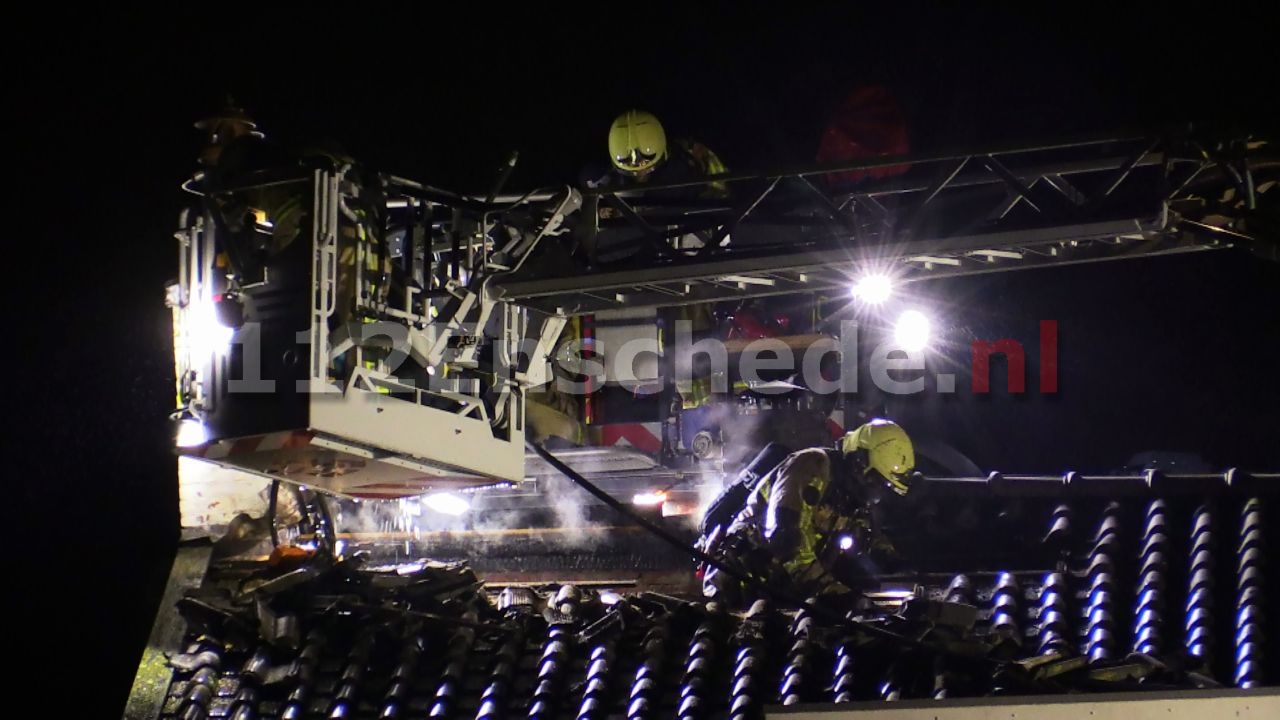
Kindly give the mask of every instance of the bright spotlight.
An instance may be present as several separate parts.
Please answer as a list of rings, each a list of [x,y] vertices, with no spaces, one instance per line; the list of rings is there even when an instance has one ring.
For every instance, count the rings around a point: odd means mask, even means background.
[[[662,492],[646,492],[633,495],[633,504],[640,506],[655,506],[663,504],[666,499],[666,494]]]
[[[842,535],[839,539],[839,546],[841,550],[847,551],[853,548],[854,544],[854,538],[850,535]]]
[[[880,274],[872,274],[861,277],[852,288],[852,295],[862,301],[876,306],[886,301],[891,296],[893,283],[889,276]]]
[[[447,492],[428,495],[422,498],[422,504],[430,509],[443,514],[454,516],[459,516],[467,512],[471,508],[468,500],[460,496]]]
[[[230,346],[234,330],[223,325],[218,320],[213,300],[204,294],[190,307],[189,324],[190,341],[194,352],[200,359],[215,354],[225,354]]]
[[[177,442],[177,447],[194,447],[202,445],[206,443],[208,439],[208,435],[205,426],[197,420],[191,419],[186,419],[181,421],[178,429]]]
[[[895,341],[900,348],[907,351],[918,351],[924,349],[928,343],[930,332],[930,324],[928,318],[922,313],[916,310],[907,310],[900,315],[895,326]]]

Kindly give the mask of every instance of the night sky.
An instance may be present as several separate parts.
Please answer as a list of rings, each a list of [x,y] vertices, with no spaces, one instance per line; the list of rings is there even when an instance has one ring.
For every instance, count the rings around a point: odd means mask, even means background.
[[[202,137],[191,125],[233,92],[269,135],[288,141],[333,138],[372,166],[459,191],[487,191],[500,162],[514,149],[521,153],[513,190],[572,182],[583,163],[603,158],[606,130],[613,115],[631,105],[652,109],[674,134],[689,134],[713,147],[732,170],[809,162],[826,112],[854,83],[881,82],[895,90],[907,108],[917,149],[1009,142],[1188,120],[1275,132],[1274,22],[1214,3],[1215,16],[1112,16],[1069,4],[1055,17],[903,6],[898,13],[814,9],[783,14],[762,3],[731,15],[720,4],[665,13],[659,4],[640,3],[606,19],[599,5],[453,15],[398,10],[373,18],[326,12],[227,13],[215,21],[176,10],[50,17],[24,32],[29,47],[11,62],[10,109],[19,115],[8,140],[19,152],[16,228],[9,230],[11,282],[21,366],[6,384],[12,483],[18,490],[26,576],[10,580],[24,627],[40,636],[32,654],[21,656],[38,681],[84,698],[79,717],[119,717],[166,578],[177,532],[175,462],[168,450],[164,418],[173,408],[172,354],[162,286],[176,271],[172,234]],[[982,467],[1024,471],[1105,470],[1144,450],[1200,451],[1214,466],[1280,469],[1280,266],[1242,253],[1216,253],[940,282],[929,291],[964,311],[948,330],[958,337],[1018,339],[1031,349],[1040,319],[1059,321],[1061,376],[1057,397],[994,395],[915,403],[904,416],[970,454]],[[74,670],[54,678],[52,664]]]

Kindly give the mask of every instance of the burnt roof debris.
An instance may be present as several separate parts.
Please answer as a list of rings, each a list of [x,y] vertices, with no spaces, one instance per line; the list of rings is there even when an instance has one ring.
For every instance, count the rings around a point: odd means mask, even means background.
[[[208,581],[181,602],[190,625],[187,652],[171,659],[174,676],[162,717],[173,717],[575,717],[758,717],[765,706],[861,701],[1266,686],[1280,678],[1274,647],[1277,627],[1264,616],[1265,598],[1276,594],[1276,577],[1265,565],[1268,502],[1258,498],[1204,496],[1044,503],[1023,512],[1041,519],[1041,531],[1068,535],[1059,543],[1032,546],[1044,566],[991,571],[976,562],[963,573],[917,575],[895,601],[869,605],[859,620],[923,642],[909,646],[829,621],[828,615],[758,602],[742,613],[694,598],[557,583],[531,587],[486,587],[467,564],[423,564],[404,570],[347,558],[300,577],[297,567],[215,568]]]

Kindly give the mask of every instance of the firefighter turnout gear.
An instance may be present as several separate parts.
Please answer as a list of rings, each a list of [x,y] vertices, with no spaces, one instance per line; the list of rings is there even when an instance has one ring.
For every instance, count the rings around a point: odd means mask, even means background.
[[[877,420],[852,432],[834,448],[810,448],[791,453],[759,481],[729,526],[703,527],[702,548],[720,562],[795,597],[856,597],[866,573],[858,569],[858,562],[873,551],[891,550],[891,546],[879,535],[874,507],[882,493],[881,472],[886,470],[898,477],[908,474],[915,459],[907,435],[889,421]],[[716,568],[704,569],[703,594],[736,607],[759,598],[747,587]],[[877,455],[878,470],[866,465],[875,447],[883,447],[883,457]]]

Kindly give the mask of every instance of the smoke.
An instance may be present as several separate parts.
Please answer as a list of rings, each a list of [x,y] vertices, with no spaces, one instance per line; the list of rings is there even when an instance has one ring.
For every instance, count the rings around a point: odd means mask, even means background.
[[[405,500],[395,500],[353,501],[342,499],[337,501],[338,508],[332,510],[338,532],[353,534],[386,534],[409,533],[421,529],[417,520],[421,513]]]
[[[546,479],[541,484],[555,516],[557,523],[563,530],[562,536],[564,546],[570,548],[578,548],[599,542],[605,534],[606,522],[589,518],[587,513],[586,492],[567,478],[557,475]]]
[[[717,483],[706,482],[698,483],[696,487],[697,495],[697,508],[694,521],[700,523],[712,503],[719,495],[730,481],[731,475],[723,472],[720,476],[721,482]]]
[[[766,423],[767,414],[750,414],[740,413],[735,417],[731,427],[724,433],[723,460],[724,469],[727,473],[736,474],[739,469],[749,462],[762,447],[774,438],[770,434],[771,425]]]
[[[454,517],[434,510],[421,498],[358,501],[329,497],[331,511],[338,533],[349,540],[348,548],[355,543],[378,554],[417,556],[433,559],[458,559],[546,554],[590,548],[607,539],[608,529],[614,525],[589,509],[587,494],[566,478],[552,477],[510,488],[485,489],[455,494],[470,501],[472,508]]]
[[[376,556],[416,559],[454,560],[483,559],[486,565],[513,559],[583,553],[588,550],[607,554],[633,542],[637,533],[617,530],[632,524],[563,475],[538,473],[538,477],[511,486],[454,492],[470,502],[470,508],[456,516],[436,511],[422,498],[376,501],[368,500],[330,499],[337,530],[346,538],[348,550],[367,549]],[[694,514],[686,519],[696,525],[727,482],[760,448],[760,430],[768,424],[764,416],[744,418],[735,437],[727,437],[726,460],[722,473],[719,466],[685,476],[667,490],[677,506]],[[585,453],[564,459],[587,478],[618,471],[618,455]],[[634,468],[634,484],[613,482],[605,486],[623,504],[630,504],[634,493],[663,490]],[[636,508],[649,513],[653,508]]]

